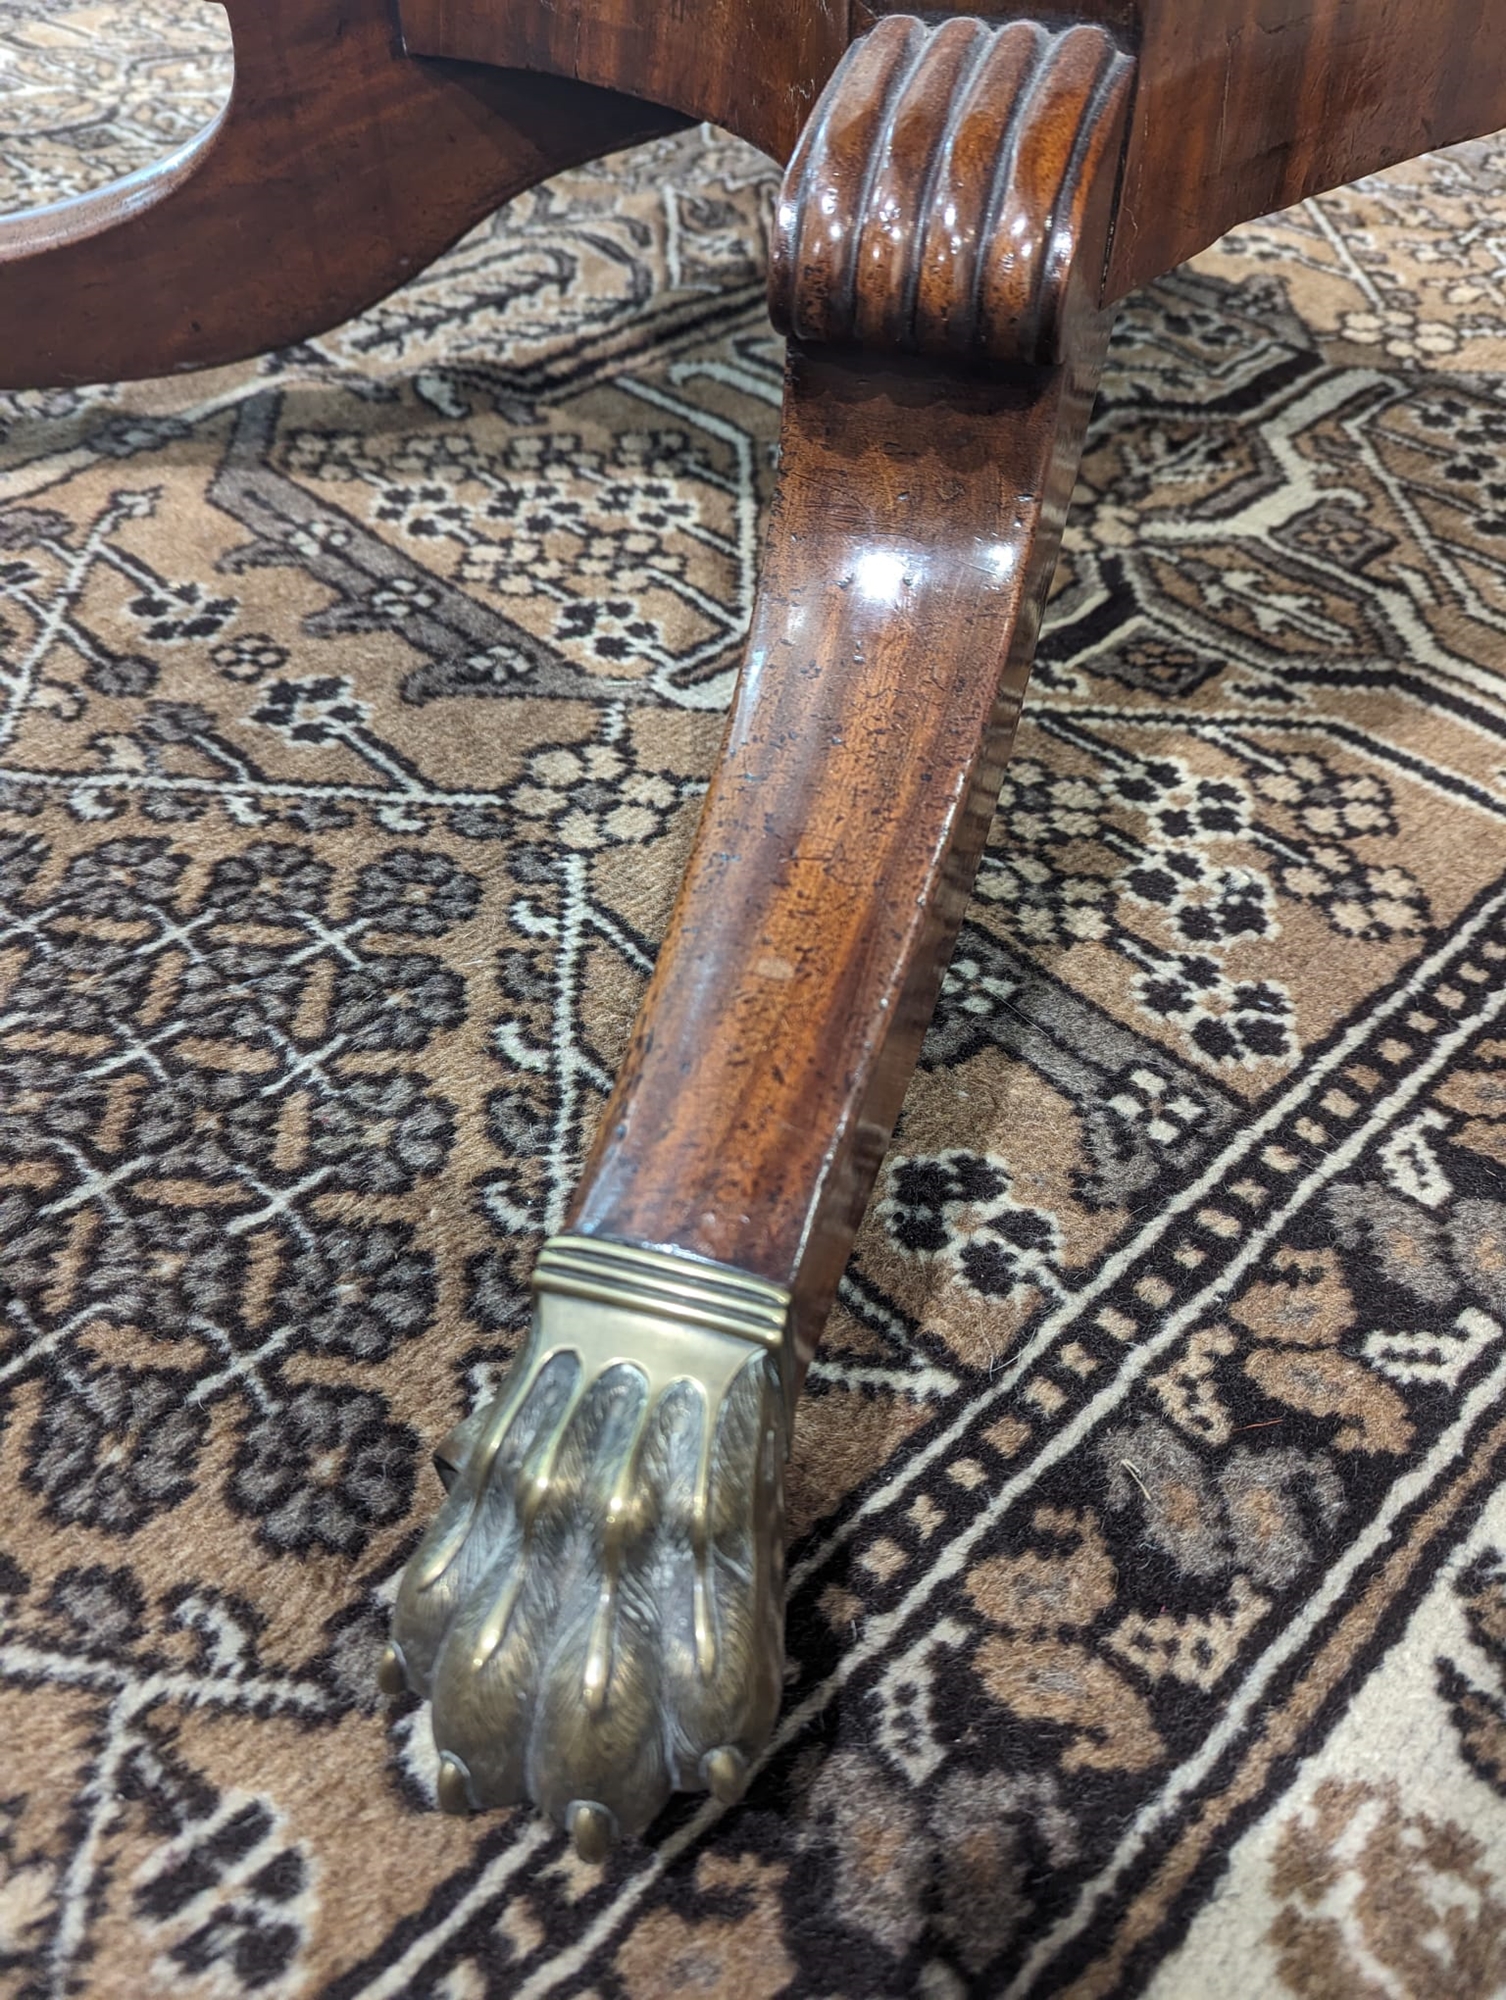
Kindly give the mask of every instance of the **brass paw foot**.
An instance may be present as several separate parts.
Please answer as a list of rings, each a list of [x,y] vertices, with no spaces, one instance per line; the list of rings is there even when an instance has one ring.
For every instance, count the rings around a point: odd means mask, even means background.
[[[640,1833],[676,1788],[735,1800],[778,1712],[783,1664],[783,1471],[787,1413],[779,1360],[788,1300],[782,1289],[699,1260],[581,1237],[557,1237],[544,1247],[535,1275],[536,1307],[530,1335],[492,1408],[445,1440],[455,1474],[439,1516],[403,1577],[381,1681],[388,1693],[410,1687],[432,1700],[441,1806],[458,1812],[530,1799],[570,1833],[581,1856],[598,1860],[616,1838]]]

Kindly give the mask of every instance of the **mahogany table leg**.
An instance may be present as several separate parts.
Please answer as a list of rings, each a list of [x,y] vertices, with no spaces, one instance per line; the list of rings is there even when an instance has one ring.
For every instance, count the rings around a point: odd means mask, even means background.
[[[107,381],[221,364],[322,331],[388,294],[509,197],[562,168],[685,123],[662,107],[561,79],[406,57],[395,35],[390,0],[227,0],[236,69],[230,102],[210,127],[171,156],[96,193],[0,220],[0,389]]]
[[[566,1233],[540,1254],[533,1330],[498,1401],[446,1449],[455,1473],[441,1514],[403,1579],[383,1684],[431,1694],[444,1805],[455,1811],[531,1796],[590,1854],[646,1825],[674,1786],[735,1798],[778,1710],[782,1660],[781,1468],[789,1415],[920,1046],[989,823],[1035,643],[1108,327],[1097,307],[1130,66],[1106,32],[890,18],[854,49],[824,97],[784,183],[772,280],[774,314],[791,332],[779,484],[742,677],[681,896]]]

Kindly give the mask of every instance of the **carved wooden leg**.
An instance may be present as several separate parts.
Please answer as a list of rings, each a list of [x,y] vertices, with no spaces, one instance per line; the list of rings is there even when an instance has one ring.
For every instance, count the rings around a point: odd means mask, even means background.
[[[954,21],[934,30],[896,16],[856,46],[829,88],[784,182],[772,281],[773,311],[791,334],[780,478],[742,678],[685,883],[571,1219],[539,1257],[533,1330],[495,1407],[448,1447],[459,1474],[402,1584],[384,1682],[431,1695],[444,1805],[459,1810],[530,1796],[590,1853],[644,1827],[674,1786],[735,1798],[778,1710],[782,1661],[781,1468],[793,1400],[833,1295],[924,1032],[986,834],[1032,655],[1108,327],[1096,310],[1131,65],[1104,31]]]
[[[383,297],[510,196],[564,167],[684,123],[663,108],[559,79],[405,57],[396,38],[390,0],[225,0],[234,42],[235,78],[229,105],[205,131],[169,157],[97,193],[0,220],[0,389],[107,381],[219,364],[320,332]]]

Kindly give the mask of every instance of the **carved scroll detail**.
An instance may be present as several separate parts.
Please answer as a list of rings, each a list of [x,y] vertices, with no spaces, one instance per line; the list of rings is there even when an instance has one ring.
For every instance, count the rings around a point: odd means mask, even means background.
[[[531,1798],[571,1832],[582,1855],[597,1856],[617,1833],[638,1834],[675,1788],[735,1797],[775,1718],[782,1683],[785,1394],[779,1361],[789,1298],[782,1288],[696,1259],[568,1235],[546,1243],[535,1271],[536,1310],[530,1335],[493,1407],[446,1440],[449,1491],[443,1509],[404,1575],[382,1679],[392,1693],[408,1685],[432,1698],[441,1805],[455,1812]]]
[[[1062,358],[1063,324],[1076,290],[1094,307],[1105,264],[1114,154],[1121,142],[1133,64],[1103,27],[1080,24],[1055,33],[1027,20],[998,25],[960,17],[933,28],[910,16],[891,16],[851,47],[824,94],[787,171],[778,204],[770,271],[770,309],[777,326],[803,343],[842,343],[976,363],[1050,363]]]

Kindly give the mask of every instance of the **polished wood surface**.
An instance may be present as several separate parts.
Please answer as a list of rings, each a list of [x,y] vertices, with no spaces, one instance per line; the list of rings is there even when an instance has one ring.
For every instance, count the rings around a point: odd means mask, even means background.
[[[1113,25],[1137,53],[1139,78],[1106,293],[1112,299],[1163,273],[1242,221],[1421,152],[1506,125],[1506,15],[1498,0],[1078,0],[1068,13]],[[413,51],[523,65],[639,93],[725,124],[782,161],[793,151],[807,112],[850,39],[903,3],[875,6],[854,0],[848,13],[826,0],[683,0],[670,9],[632,0],[555,0],[547,7],[510,0],[400,0],[404,32]],[[997,0],[966,6],[942,2],[927,15],[1028,16],[1034,9]]]
[[[1033,21],[993,28],[976,19],[953,19],[930,31],[913,17],[895,17],[853,46],[790,162],[776,211],[768,290],[774,324],[796,340],[985,365],[1059,361],[1066,351],[1065,319],[1096,302],[1099,267],[1088,268],[1088,297],[1081,294],[1082,243],[1105,244],[1132,63],[1115,38],[1086,23],[1054,35]]]
[[[1132,72],[1116,43],[1100,28],[959,31],[891,19],[845,64],[784,181],[770,282],[774,316],[806,336],[792,347],[787,375],[780,478],[742,676],[686,880],[573,1213],[579,1232],[679,1248],[789,1287],[802,1363],[824,1321],[925,1031],[990,821],[1035,645],[1108,326],[1072,275],[1100,270]],[[963,73],[995,74],[1007,64],[1029,76],[1005,175],[964,171],[976,110]],[[946,159],[957,163],[945,257],[928,223]],[[1047,246],[1045,255],[1016,255],[1016,242]],[[871,326],[879,353],[854,345]]]
[[[791,1286],[806,1358],[828,1309],[925,1031],[996,801],[1070,495],[1095,374],[1096,342],[1070,368],[1022,369],[999,382],[916,363],[863,363],[807,351],[791,355],[781,447],[783,464],[743,675],[687,878],[570,1224],[581,1232],[678,1247]]]
[[[855,35],[844,0],[688,0],[669,6],[636,0],[553,0],[546,5],[497,0],[403,0],[398,12],[409,53],[524,67],[589,82],[610,74],[632,79],[619,87],[729,127],[781,161],[788,159],[821,90]]]
[[[1175,266],[1239,223],[1410,157],[1506,126],[1506,11],[1499,0],[1143,0],[1139,98],[1131,134],[1108,284],[1114,298]],[[1090,0],[1073,11],[1096,17],[1116,11],[1111,0]]]
[[[227,0],[236,60],[232,97],[218,121],[170,158],[100,192],[0,221],[0,389],[128,378],[216,364],[285,344],[334,325],[390,292],[511,195],[563,167],[674,126],[681,120],[631,97],[474,66],[423,64],[404,57],[394,38],[388,0]]]

